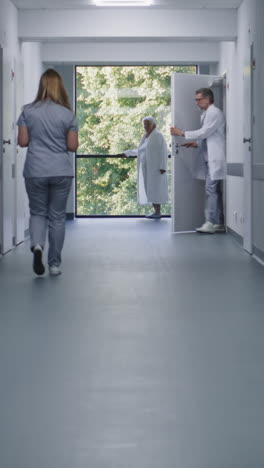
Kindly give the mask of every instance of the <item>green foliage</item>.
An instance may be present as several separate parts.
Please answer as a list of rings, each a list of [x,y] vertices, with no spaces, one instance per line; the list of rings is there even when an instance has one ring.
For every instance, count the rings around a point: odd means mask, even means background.
[[[170,77],[173,72],[184,73],[196,73],[196,67],[155,66],[120,66],[112,67],[77,67],[76,76],[77,117],[79,125],[79,144],[78,155],[115,155],[129,149],[136,148],[144,132],[142,124],[143,117],[150,115],[156,118],[159,130],[163,133],[168,145],[170,141],[169,131],[170,123]],[[102,157],[96,158],[77,158],[77,215],[114,215],[145,214],[150,212],[150,208],[138,206],[136,200],[136,160],[113,159]],[[169,214],[170,206],[163,207],[163,212]]]
[[[144,215],[151,212],[149,205],[143,206],[137,205],[137,164],[135,158],[123,159],[116,159],[101,157],[97,158],[77,158],[77,185],[78,215]],[[170,214],[170,205],[168,204],[163,206],[163,214]],[[168,167],[169,181],[171,172],[171,162],[169,159]]]

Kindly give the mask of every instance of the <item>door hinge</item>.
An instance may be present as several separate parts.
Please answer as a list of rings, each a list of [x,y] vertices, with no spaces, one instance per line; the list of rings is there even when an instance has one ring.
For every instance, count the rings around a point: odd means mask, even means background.
[[[255,70],[256,68],[256,59],[253,59],[252,62],[252,69]]]
[[[14,179],[16,176],[16,170],[14,162],[12,165],[12,178]]]

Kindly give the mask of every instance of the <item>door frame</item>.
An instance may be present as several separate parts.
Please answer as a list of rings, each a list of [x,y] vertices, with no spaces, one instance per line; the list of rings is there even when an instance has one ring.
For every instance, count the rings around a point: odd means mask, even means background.
[[[247,97],[249,101],[247,107],[250,111],[250,116],[249,135],[245,133],[245,121],[243,124],[243,135],[244,139],[248,139],[251,141],[243,143],[248,145],[244,147],[243,165],[244,171],[244,212],[243,219],[244,223],[243,242],[243,247],[245,251],[252,255],[253,251],[253,150],[254,146],[253,137],[253,131],[254,101],[253,97],[254,89],[253,85],[254,79],[253,80],[254,58],[254,42],[250,41],[248,45],[249,71],[248,80],[249,78],[249,83]],[[244,95],[245,97],[246,86],[244,89]]]
[[[3,174],[2,170],[3,164],[3,49],[0,43],[0,257],[2,254],[3,228]]]

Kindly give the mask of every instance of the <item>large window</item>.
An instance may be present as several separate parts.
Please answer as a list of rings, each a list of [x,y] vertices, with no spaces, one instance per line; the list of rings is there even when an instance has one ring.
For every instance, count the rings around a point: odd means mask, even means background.
[[[148,115],[154,116],[158,123],[158,128],[163,134],[169,146],[170,141],[169,130],[171,122],[170,109],[170,79],[172,72],[196,73],[196,66],[183,67],[175,66],[121,66],[85,67],[77,66],[76,71],[76,109],[79,126],[79,132],[80,144],[76,160],[76,216],[141,216],[151,212],[151,206],[138,206],[136,199],[137,186],[136,181],[136,159],[115,157],[127,149],[132,149],[137,147],[143,134],[142,118]],[[163,215],[170,215],[170,203],[162,207]],[[168,174],[170,183],[170,159]]]

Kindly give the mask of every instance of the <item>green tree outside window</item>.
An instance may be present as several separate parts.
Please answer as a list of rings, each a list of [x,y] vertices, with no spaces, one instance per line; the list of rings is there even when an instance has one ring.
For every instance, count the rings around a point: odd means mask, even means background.
[[[136,148],[143,134],[142,118],[150,114],[157,120],[158,128],[163,134],[169,147],[170,141],[169,129],[171,125],[170,104],[170,81],[172,72],[183,73],[196,73],[196,66],[113,66],[91,67],[76,67],[76,110],[79,127],[79,144],[76,172],[77,194],[77,216],[102,215],[144,215],[150,213],[151,207],[137,205],[136,196],[137,189],[136,176],[136,159],[112,159],[105,156],[115,155],[129,149]],[[170,203],[162,207],[163,214],[170,215]],[[98,155],[98,158],[89,158],[88,155]],[[169,159],[168,172],[170,182],[170,161]]]

